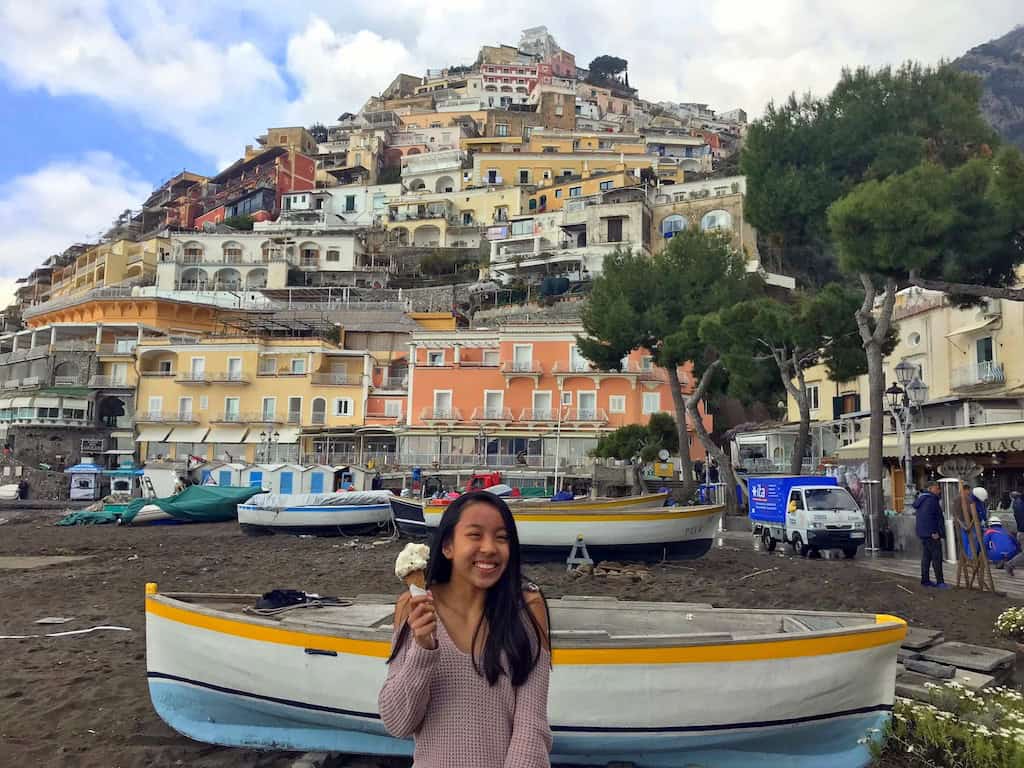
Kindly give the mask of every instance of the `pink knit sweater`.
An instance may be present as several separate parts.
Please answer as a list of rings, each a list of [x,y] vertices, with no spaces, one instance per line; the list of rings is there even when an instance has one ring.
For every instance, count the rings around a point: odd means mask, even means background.
[[[516,689],[505,674],[492,686],[474,668],[472,658],[456,647],[439,619],[437,635],[438,648],[432,651],[423,649],[409,632],[399,653],[389,666],[387,677],[379,696],[379,710],[384,725],[392,735],[401,738],[415,737],[414,768],[548,768],[552,738],[547,718],[550,654],[545,648],[525,683]]]

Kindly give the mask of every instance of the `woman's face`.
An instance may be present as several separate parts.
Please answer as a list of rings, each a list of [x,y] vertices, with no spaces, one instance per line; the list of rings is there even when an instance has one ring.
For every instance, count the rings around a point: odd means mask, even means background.
[[[483,502],[472,502],[464,508],[452,536],[442,549],[444,556],[452,562],[452,578],[463,580],[480,589],[488,589],[496,584],[506,569],[510,553],[510,537],[500,513],[490,504]]]

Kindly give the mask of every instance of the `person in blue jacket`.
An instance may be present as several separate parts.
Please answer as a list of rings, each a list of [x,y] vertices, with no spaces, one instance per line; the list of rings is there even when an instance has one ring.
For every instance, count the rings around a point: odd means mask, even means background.
[[[1020,552],[1017,542],[1003,526],[1001,519],[997,516],[993,515],[984,534],[984,545],[989,561],[1001,565],[1009,561]]]
[[[921,584],[927,587],[948,588],[944,581],[942,570],[942,541],[945,536],[945,523],[940,501],[940,485],[934,481],[929,483],[927,490],[919,494],[913,503],[916,513],[916,533],[921,542],[922,549],[921,568]],[[935,583],[929,579],[931,569],[935,571]]]

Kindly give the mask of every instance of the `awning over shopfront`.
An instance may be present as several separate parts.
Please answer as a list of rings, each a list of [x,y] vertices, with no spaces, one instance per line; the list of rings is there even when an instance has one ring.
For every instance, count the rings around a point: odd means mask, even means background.
[[[277,432],[279,437],[272,442],[275,444],[294,444],[298,442],[301,429],[297,427],[282,427],[275,430],[260,430],[252,429],[243,441],[247,444],[259,444],[267,441],[266,435]]]
[[[911,456],[919,457],[1024,452],[1024,422],[1011,422],[1000,424],[993,424],[913,431],[911,437]],[[863,439],[839,449],[836,454],[839,459],[867,459],[869,440]],[[883,441],[883,457],[903,457],[903,442],[897,434],[885,434]]]
[[[227,426],[216,426],[211,428],[205,439],[205,443],[234,444],[238,444],[243,442],[243,438],[248,428],[245,426],[229,425]]]
[[[982,330],[990,326],[998,321],[999,317],[991,317],[960,328],[955,329],[946,334],[946,338],[950,338],[954,336],[970,333]]]
[[[138,436],[136,438],[136,442],[165,442],[165,439],[172,429],[166,426],[155,425],[151,426],[140,427]]]
[[[178,443],[201,443],[208,430],[208,427],[198,426],[189,426],[187,427],[175,427],[167,439],[167,442]]]

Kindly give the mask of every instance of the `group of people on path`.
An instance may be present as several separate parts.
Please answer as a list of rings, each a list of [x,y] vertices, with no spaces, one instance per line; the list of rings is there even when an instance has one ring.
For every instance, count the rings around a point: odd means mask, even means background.
[[[1024,494],[1018,491],[1003,495],[997,510],[1011,512],[1014,519],[1016,536],[1006,529],[1000,516],[996,515],[989,516],[987,504],[989,498],[986,489],[980,486],[972,489],[968,497],[975,507],[980,524],[985,528],[980,544],[989,560],[1013,577],[1017,567],[1024,566]],[[946,537],[946,527],[942,508],[940,484],[936,481],[929,483],[925,491],[921,492],[914,501],[916,520],[916,534],[922,544],[921,569],[921,584],[926,587],[949,588],[944,581],[942,569],[943,555],[943,541]],[[965,530],[962,534],[962,546],[968,557],[975,557],[971,536]],[[934,571],[935,581],[930,579]]]

